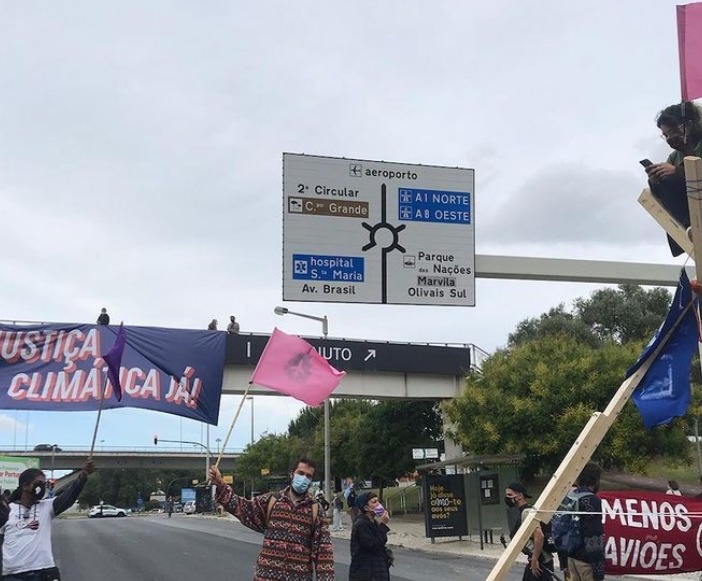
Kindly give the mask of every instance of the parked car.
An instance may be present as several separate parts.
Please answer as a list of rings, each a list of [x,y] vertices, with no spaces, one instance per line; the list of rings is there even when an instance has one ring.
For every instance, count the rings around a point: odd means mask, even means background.
[[[90,509],[88,514],[89,518],[116,517],[123,517],[127,516],[128,512],[126,509],[113,506],[114,505],[103,504],[94,506]]]
[[[196,510],[196,502],[191,500],[192,501],[186,501],[184,505],[183,506],[183,510],[184,514],[195,514]]]
[[[55,451],[56,452],[62,452],[61,448],[56,445],[44,444],[39,444],[34,447],[34,451],[47,452]]]

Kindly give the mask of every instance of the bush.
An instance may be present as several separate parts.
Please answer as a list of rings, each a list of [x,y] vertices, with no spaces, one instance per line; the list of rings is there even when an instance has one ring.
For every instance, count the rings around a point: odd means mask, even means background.
[[[155,500],[149,500],[144,503],[144,510],[146,511],[150,511],[154,509],[158,509],[162,508],[162,504],[161,501]]]

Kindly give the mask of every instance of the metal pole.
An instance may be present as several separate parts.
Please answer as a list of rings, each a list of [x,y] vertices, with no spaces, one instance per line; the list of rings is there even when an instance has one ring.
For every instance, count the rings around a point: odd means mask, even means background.
[[[254,398],[255,397],[251,396],[251,429],[250,442],[252,446],[254,443]]]
[[[210,445],[210,427],[209,422],[206,426],[206,455],[205,478],[204,476],[205,483],[209,478],[210,456],[209,443]]]
[[[698,462],[698,476],[702,481],[702,456],[700,448],[700,439],[698,426],[699,422],[697,417],[694,420],[694,429]]]
[[[324,493],[327,500],[329,503],[331,500],[331,486],[330,433],[330,403],[328,397],[324,402]],[[326,342],[328,335],[328,320],[326,315],[322,319],[323,329],[323,336]]]
[[[249,396],[251,403],[251,426],[250,443],[253,447],[254,439],[254,396]],[[251,485],[251,499],[253,499],[254,485],[254,480],[252,476]]]

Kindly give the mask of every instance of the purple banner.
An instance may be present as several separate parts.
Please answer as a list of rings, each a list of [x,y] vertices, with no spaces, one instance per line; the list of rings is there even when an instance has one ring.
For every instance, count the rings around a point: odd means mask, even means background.
[[[97,410],[104,389],[104,408],[137,407],[181,416],[216,425],[218,418],[225,357],[226,333],[217,331],[184,330],[148,327],[125,327],[126,343],[120,366],[120,380],[123,396],[121,402],[115,399],[113,387],[106,379],[107,366],[103,359],[115,342],[119,326],[63,325],[18,326],[0,325],[0,409],[59,411],[76,411]]]

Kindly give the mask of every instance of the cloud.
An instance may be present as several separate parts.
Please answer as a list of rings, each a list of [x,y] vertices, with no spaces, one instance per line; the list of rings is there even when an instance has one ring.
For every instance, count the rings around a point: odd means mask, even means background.
[[[18,433],[24,434],[24,431],[27,425],[23,422],[18,420],[16,416],[15,417],[5,414],[0,414],[0,432],[9,433],[9,432]]]
[[[544,168],[526,180],[522,186],[514,191],[489,215],[480,222],[480,231],[487,243],[600,243],[604,241],[612,245],[646,243],[656,227],[646,213],[637,208],[636,199],[641,190],[641,180],[631,172],[585,167],[570,162]]]

